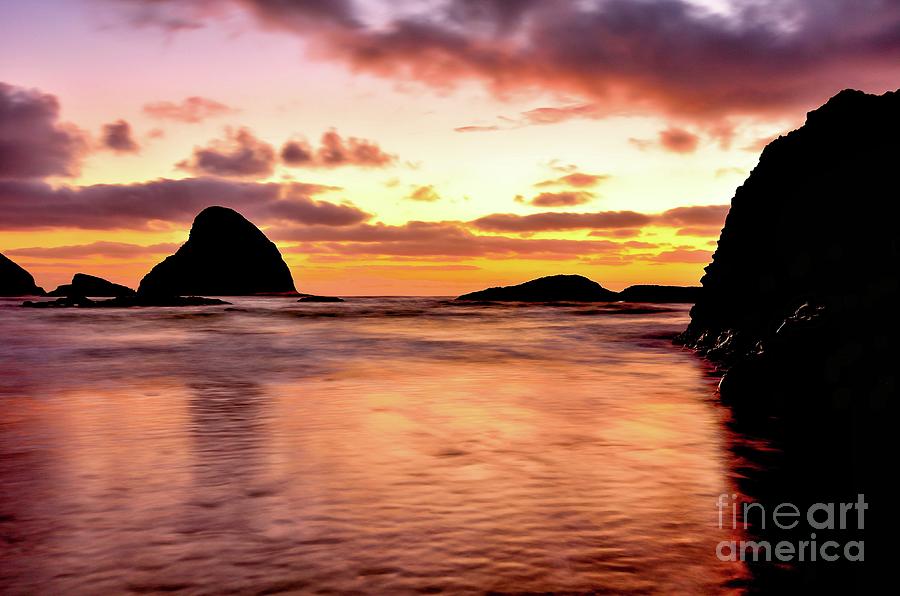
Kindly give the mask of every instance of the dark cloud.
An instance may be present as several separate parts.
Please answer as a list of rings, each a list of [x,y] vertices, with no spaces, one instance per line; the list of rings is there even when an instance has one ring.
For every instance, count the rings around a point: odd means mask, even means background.
[[[282,160],[286,165],[298,167],[323,168],[332,168],[346,166],[352,166],[378,168],[388,166],[396,161],[396,156],[387,153],[374,141],[352,137],[343,138],[337,131],[332,129],[322,135],[318,149],[313,147],[305,140],[290,140],[283,145],[280,154]]]
[[[340,226],[356,224],[367,220],[372,216],[350,204],[339,204],[313,199],[313,195],[328,188],[315,185],[238,182],[211,178],[194,178],[178,180],[162,179],[144,183],[95,185],[82,187],[54,187],[38,181],[0,181],[0,229],[54,228],[113,229],[150,229],[160,222],[179,225],[189,224],[198,212],[209,205],[222,205],[236,209],[257,223],[290,222],[308,225]]]
[[[683,129],[671,127],[660,132],[659,137],[660,146],[665,150],[676,153],[691,153],[696,151],[700,140],[698,136]]]
[[[670,127],[660,132],[657,140],[648,139],[630,138],[629,142],[640,150],[645,150],[656,148],[675,153],[683,154],[692,153],[696,150],[699,145],[700,137],[686,130],[676,127]]]
[[[87,147],[83,133],[73,126],[58,122],[59,104],[56,97],[36,90],[24,89],[0,82],[0,178],[15,179],[41,178],[49,176],[71,176],[78,173],[79,165]]]
[[[501,236],[475,234],[460,222],[424,222],[412,221],[403,225],[365,224],[346,228],[300,227],[274,229],[271,234],[274,239],[303,242],[290,251],[310,254],[317,253],[363,256],[422,257],[447,259],[485,257],[498,258],[550,259],[567,259],[576,256],[612,252],[621,249],[620,243],[604,240],[578,240],[513,238]]]
[[[276,160],[275,150],[270,144],[257,138],[246,127],[235,130],[228,128],[225,139],[215,140],[205,147],[195,147],[191,157],[176,164],[177,168],[199,175],[207,175],[242,178],[247,177],[268,177],[273,173]]]
[[[568,191],[564,192],[545,192],[538,195],[531,200],[530,204],[534,206],[547,207],[575,206],[587,203],[594,199],[594,195],[586,191]]]
[[[476,228],[488,231],[527,233],[531,232],[554,231],[582,229],[601,229],[632,228],[650,225],[654,220],[653,216],[632,211],[609,211],[590,213],[571,213],[549,212],[527,215],[503,214],[493,214],[474,220],[471,224]]]
[[[280,154],[281,159],[286,165],[293,166],[302,166],[314,164],[314,153],[308,142],[297,140],[292,140],[286,142],[282,147]]]
[[[415,188],[407,197],[408,199],[423,202],[431,202],[438,201],[440,197],[432,185],[425,185]]]
[[[198,96],[191,96],[178,103],[169,101],[162,101],[146,104],[143,108],[144,113],[152,117],[188,123],[198,123],[207,119],[236,112],[236,110],[222,103],[211,99]]]
[[[127,121],[121,119],[103,126],[101,132],[101,141],[104,147],[118,153],[135,153],[139,151],[140,147],[133,137],[131,126]]]
[[[162,243],[150,245],[139,245],[127,243],[98,241],[93,243],[78,245],[70,245],[51,247],[33,247],[8,250],[6,254],[35,258],[64,259],[79,259],[89,257],[100,257],[118,259],[128,259],[147,255],[164,254],[170,254],[180,246],[174,243]]]
[[[478,229],[501,232],[510,232],[525,233],[584,229],[599,230],[637,229],[648,226],[658,226],[675,228],[690,227],[710,227],[722,225],[729,209],[729,205],[712,205],[710,206],[690,206],[671,209],[659,214],[649,214],[630,211],[608,211],[581,213],[547,212],[528,215],[504,214],[492,214],[472,221],[471,225]]]
[[[607,0],[588,3],[582,0],[483,2],[452,0],[430,5],[427,14],[409,2],[378,2],[363,11],[348,1],[231,0],[255,15],[263,26],[297,32],[322,57],[344,61],[356,70],[445,88],[466,80],[481,80],[499,94],[522,89],[550,90],[585,97],[587,107],[602,104],[602,113],[654,110],[701,119],[712,119],[735,114],[783,114],[816,105],[841,88],[861,85],[874,92],[895,86],[900,69],[900,4],[895,0],[736,0],[726,4],[728,11],[716,13],[687,0]],[[147,21],[184,27],[228,12],[207,0],[126,0]],[[558,121],[561,112],[534,114],[540,121]]]

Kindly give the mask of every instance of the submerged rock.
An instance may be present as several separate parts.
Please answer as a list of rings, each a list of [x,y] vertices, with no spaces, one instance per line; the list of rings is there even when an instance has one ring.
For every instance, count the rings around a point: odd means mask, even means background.
[[[296,291],[290,271],[275,245],[254,225],[234,210],[215,206],[204,209],[194,220],[188,241],[174,254],[155,266],[141,281],[138,291],[141,296],[228,295],[250,295],[266,293],[292,293]]]
[[[68,296],[51,301],[26,301],[22,303],[21,307],[34,308],[121,308],[146,307],[182,307],[227,305],[231,304],[223,300],[193,296],[181,297],[163,297],[131,295],[96,301],[83,296]]]
[[[613,301],[617,299],[617,293],[603,288],[600,284],[580,275],[553,275],[529,281],[515,286],[495,287],[458,296],[457,301],[510,301],[533,302],[556,302],[560,301],[579,302],[592,302]]]
[[[618,295],[618,299],[622,301],[629,302],[672,303],[695,303],[699,296],[701,289],[699,286],[692,287],[688,286],[640,285],[635,285],[622,290]]]
[[[33,276],[20,266],[2,254],[0,254],[0,296],[15,296],[44,295],[44,290],[35,284]]]
[[[328,296],[323,296],[310,295],[302,297],[297,302],[314,302],[331,303],[344,302],[344,299],[338,297]]]
[[[59,286],[54,290],[46,294],[49,296],[77,296],[112,297],[131,296],[135,294],[135,291],[123,285],[113,283],[99,277],[80,273],[73,275],[72,283]]]

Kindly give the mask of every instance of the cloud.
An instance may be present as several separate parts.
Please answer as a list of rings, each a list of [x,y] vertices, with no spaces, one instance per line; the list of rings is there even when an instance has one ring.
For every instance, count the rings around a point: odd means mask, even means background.
[[[369,140],[352,137],[344,138],[337,131],[332,129],[323,134],[318,148],[314,148],[307,142],[303,140],[289,140],[282,147],[280,154],[282,161],[287,165],[297,167],[324,168],[334,168],[344,166],[352,166],[376,168],[384,167],[396,162],[396,156],[384,152],[376,142]]]
[[[669,251],[665,251],[658,254],[647,257],[646,258],[658,264],[671,263],[710,263],[712,256],[712,252],[710,251],[687,249],[677,249]]]
[[[6,251],[7,254],[35,258],[64,259],[79,259],[89,257],[100,257],[118,259],[128,259],[147,255],[170,254],[180,246],[174,243],[162,243],[150,245],[139,245],[127,243],[98,241],[93,243],[78,245],[70,245],[51,247],[33,247],[14,249]]]
[[[460,222],[426,222],[412,221],[403,225],[367,224],[341,229],[329,229],[321,227],[295,227],[272,230],[271,238],[303,242],[289,251],[310,254],[318,253],[363,256],[422,257],[448,259],[485,257],[500,258],[549,259],[566,259],[575,256],[617,251],[621,244],[605,240],[529,239],[475,234]]]
[[[160,179],[148,182],[131,184],[106,184],[78,187],[54,187],[39,181],[0,181],[0,229],[55,228],[112,229],[151,229],[159,224],[182,225],[190,223],[198,212],[209,205],[220,205],[236,209],[258,224],[273,222],[331,226],[353,225],[367,220],[372,216],[349,203],[338,204],[314,199],[313,195],[330,188],[299,183],[282,184],[241,182],[210,178],[191,178],[179,180]]]
[[[697,150],[699,142],[698,136],[683,129],[671,127],[659,133],[659,142],[661,147],[668,151],[676,153],[691,153]]]
[[[49,176],[72,176],[78,174],[80,162],[87,150],[87,145],[84,134],[72,125],[59,123],[59,104],[56,97],[37,90],[24,89],[0,82],[0,179],[18,179],[41,178]]]
[[[597,104],[577,104],[568,106],[554,107],[543,107],[530,110],[522,113],[522,118],[523,124],[553,124],[573,119],[583,118],[594,119],[600,118],[603,113]]]
[[[104,147],[117,153],[137,153],[140,149],[138,143],[134,140],[131,127],[129,123],[122,119],[117,120],[117,121],[103,125],[101,132],[101,141]]]
[[[525,233],[530,232],[555,231],[581,229],[603,229],[640,227],[651,224],[654,217],[633,211],[608,211],[591,213],[571,213],[549,212],[527,215],[503,214],[493,214],[476,219],[471,224],[475,228],[489,231]]]
[[[276,160],[275,151],[272,145],[257,138],[247,129],[243,127],[237,130],[227,129],[225,139],[215,140],[205,147],[195,147],[191,157],[176,164],[177,168],[199,175],[208,175],[230,177],[267,177],[273,174]]]
[[[416,188],[407,196],[408,199],[423,202],[432,202],[440,200],[440,197],[434,189],[433,185],[424,185]]]
[[[469,125],[467,126],[462,126],[454,128],[454,131],[463,133],[474,132],[481,132],[501,130],[498,125]]]
[[[659,223],[673,227],[690,226],[717,226],[721,228],[730,209],[730,205],[706,205],[704,206],[693,206],[681,207],[670,209],[662,213],[657,219]]]
[[[317,57],[340,61],[355,70],[389,78],[408,80],[444,89],[469,81],[480,81],[499,96],[525,90],[541,90],[585,99],[574,107],[602,105],[602,112],[661,112],[704,120],[734,115],[767,115],[791,113],[816,105],[843,87],[864,85],[875,91],[895,86],[900,66],[900,5],[894,0],[869,0],[862,9],[858,0],[731,0],[715,11],[692,0],[607,0],[600,2],[514,0],[451,0],[430,4],[427,13],[412,2],[352,3],[348,1],[277,2],[270,0],[232,0],[229,5],[242,7],[264,27],[292,32],[302,37]],[[144,14],[143,23],[176,24],[181,27],[230,14],[207,0],[127,0],[132,14]],[[537,119],[552,120],[561,114],[538,114]]]
[[[531,200],[530,204],[534,206],[547,207],[575,206],[587,203],[594,199],[594,194],[586,191],[569,191],[565,192],[545,192],[538,195]]]
[[[207,119],[233,113],[237,110],[215,100],[198,96],[191,96],[178,103],[167,101],[160,101],[144,105],[143,112],[153,118],[189,123],[198,123]]]
[[[578,172],[573,172],[558,178],[547,180],[535,184],[536,187],[563,186],[567,186],[577,188],[584,188],[595,187],[601,182],[608,180],[611,176],[607,175],[597,175]]]
[[[700,137],[690,132],[680,128],[674,127],[670,127],[660,132],[657,140],[634,138],[630,138],[629,142],[640,150],[647,150],[653,148],[658,148],[669,152],[682,154],[693,153],[698,148]]]
[[[721,226],[705,227],[696,226],[698,227],[687,227],[678,229],[676,233],[677,236],[708,237],[713,237],[718,238],[721,231]]]

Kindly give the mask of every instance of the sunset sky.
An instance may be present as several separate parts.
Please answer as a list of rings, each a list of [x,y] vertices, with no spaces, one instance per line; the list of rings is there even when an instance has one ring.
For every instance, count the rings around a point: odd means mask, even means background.
[[[635,283],[696,284],[710,256],[735,188],[743,182],[768,140],[801,124],[806,112],[847,86],[878,93],[900,87],[900,0],[422,0],[42,0],[31,2],[0,0],[0,251],[23,266],[48,290],[83,271],[134,287],[149,269],[185,241],[192,217],[208,204],[238,209],[280,246],[300,291],[328,294],[398,294],[449,295],[556,273],[581,273],[614,290]]]

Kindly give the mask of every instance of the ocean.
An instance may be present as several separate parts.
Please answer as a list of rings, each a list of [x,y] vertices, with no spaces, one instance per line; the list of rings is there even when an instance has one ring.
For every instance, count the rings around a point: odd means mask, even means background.
[[[740,590],[749,573],[741,562],[720,562],[715,547],[739,532],[718,524],[717,497],[734,494],[742,463],[731,448],[743,439],[730,429],[728,411],[717,402],[711,365],[670,341],[689,321],[687,305],[464,305],[440,298],[350,298],[344,303],[305,303],[273,298],[229,298],[231,307],[116,309],[21,309],[16,299],[0,299],[0,583],[8,593],[368,593],[372,594],[521,592],[720,593]]]

